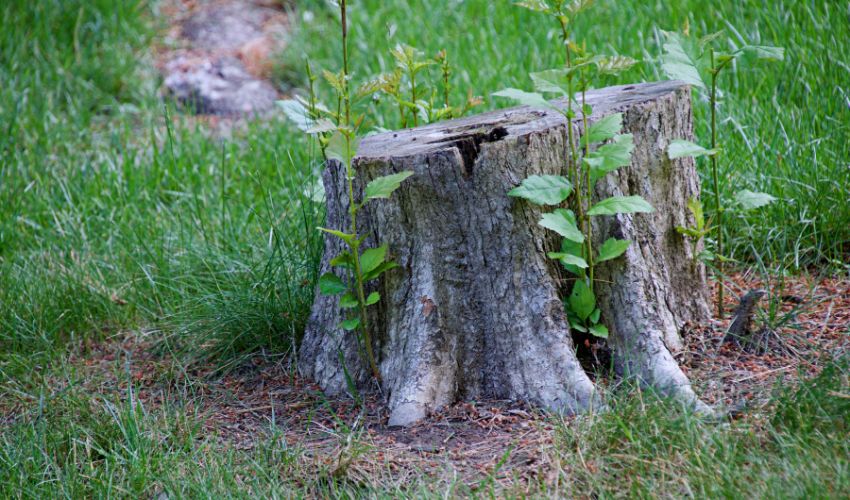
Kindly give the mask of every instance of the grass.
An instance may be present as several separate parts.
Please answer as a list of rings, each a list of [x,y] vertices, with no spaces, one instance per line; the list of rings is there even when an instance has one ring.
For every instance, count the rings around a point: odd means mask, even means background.
[[[703,422],[678,406],[631,387],[608,395],[609,412],[576,420],[552,419],[555,447],[540,451],[539,481],[506,489],[497,481],[498,467],[466,483],[448,473],[435,477],[413,475],[399,481],[389,463],[375,462],[374,449],[367,435],[342,423],[326,432],[336,451],[333,460],[317,460],[314,453],[282,440],[283,429],[272,421],[254,437],[254,447],[247,449],[220,440],[205,430],[206,409],[191,384],[179,386],[166,404],[151,411],[137,399],[129,369],[124,374],[121,360],[113,367],[124,391],[107,390],[95,397],[88,388],[92,384],[67,365],[52,368],[29,396],[39,402],[0,435],[0,490],[4,497],[154,497],[165,491],[171,498],[218,497],[443,497],[447,495],[498,496],[610,496],[655,497],[661,494],[678,497],[841,498],[850,494],[850,368],[846,361],[829,364],[821,375],[795,388],[779,388],[766,413],[731,423],[713,424]],[[370,478],[353,472],[339,463],[372,463]]]
[[[637,393],[614,400],[611,413],[561,428],[565,461],[575,462],[575,454],[581,453],[585,463],[569,478],[578,491],[604,495],[617,491],[636,497],[652,497],[663,491],[675,497],[721,498],[745,497],[762,498],[836,498],[845,495],[850,487],[850,449],[847,444],[850,402],[841,396],[847,381],[847,365],[831,365],[818,377],[809,381],[796,390],[780,390],[768,411],[775,412],[772,417],[752,418],[729,425],[712,426],[699,423],[693,416]]]
[[[321,208],[301,195],[313,167],[306,148],[298,147],[301,139],[283,126],[257,124],[242,133],[250,140],[220,142],[188,124],[167,125],[166,114],[153,90],[157,87],[144,56],[151,33],[150,9],[142,2],[13,2],[0,7],[3,32],[0,78],[4,83],[0,100],[4,144],[0,184],[0,373],[11,377],[26,369],[26,357],[50,352],[72,338],[105,336],[124,328],[160,328],[179,333],[180,340],[197,346],[211,343],[210,336],[222,337],[209,354],[240,354],[263,346],[281,351],[300,330],[311,301],[319,241],[314,230]]]
[[[0,291],[0,395],[20,399],[26,415],[2,427],[0,461],[1,496],[137,496],[165,490],[176,496],[227,496],[242,491],[281,496],[310,494],[392,496],[401,492],[328,479],[328,470],[305,469],[296,450],[279,446],[273,427],[252,453],[224,447],[203,434],[203,416],[188,410],[197,394],[177,392],[166,406],[151,413],[127,395],[87,394],[65,353],[67,347],[121,337],[130,329],[176,352],[226,370],[254,351],[285,353],[299,337],[310,306],[321,242],[315,230],[322,208],[302,195],[318,165],[302,135],[281,123],[253,124],[230,140],[219,140],[164,107],[156,94],[158,80],[147,53],[155,33],[154,6],[146,1],[8,0],[0,5]],[[735,69],[721,82],[728,90],[721,114],[726,153],[720,165],[728,187],[768,191],[781,201],[752,214],[735,216],[727,226],[731,254],[742,261],[799,271],[814,266],[845,272],[850,243],[849,88],[850,20],[838,2],[619,2],[600,0],[575,30],[591,46],[645,60],[620,81],[658,80],[658,28],[675,29],[687,19],[700,34],[726,28],[733,40],[786,46],[786,63]],[[653,495],[666,488],[683,496],[845,496],[848,492],[847,407],[829,393],[848,394],[845,365],[839,375],[810,382],[801,392],[776,396],[776,418],[709,427],[663,403],[650,403],[634,395],[617,402],[617,410],[582,424],[562,425],[562,487],[583,493]],[[495,106],[488,93],[510,86],[529,88],[527,72],[559,65],[553,27],[507,2],[412,2],[363,0],[352,9],[352,64],[360,80],[393,66],[389,49],[399,42],[414,45],[431,55],[446,47],[455,67],[453,98],[458,102],[468,90],[486,97],[485,108]],[[339,67],[337,46],[314,41],[334,39],[338,25],[324,1],[299,2],[299,20],[278,74],[283,88],[303,87],[303,59],[331,69]],[[390,103],[371,103],[376,126],[396,126]],[[705,103],[697,102],[698,135],[706,137]],[[423,478],[403,493],[432,493]],[[446,484],[447,491],[464,492],[458,484]]]

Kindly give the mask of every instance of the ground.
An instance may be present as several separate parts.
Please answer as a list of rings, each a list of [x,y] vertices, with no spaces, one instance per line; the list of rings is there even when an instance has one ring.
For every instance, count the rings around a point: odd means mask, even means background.
[[[576,417],[554,417],[517,401],[462,401],[409,428],[387,427],[385,408],[377,395],[366,395],[364,400],[325,398],[319,388],[297,376],[290,356],[255,355],[223,375],[216,363],[186,366],[150,342],[147,332],[121,332],[104,341],[80,344],[67,358],[67,366],[75,371],[80,390],[89,398],[119,401],[135,398],[148,414],[162,414],[177,404],[200,421],[199,445],[251,453],[266,445],[270,437],[282,448],[298,450],[298,462],[308,470],[315,466],[334,477],[374,487],[404,487],[427,478],[434,484],[468,488],[469,492],[495,487],[502,491],[534,493],[541,485],[554,485],[562,471],[556,457],[563,422],[570,422]],[[850,322],[850,280],[801,276],[786,280],[777,304],[780,313],[791,317],[775,330],[786,345],[763,354],[749,354],[731,343],[720,343],[730,319],[706,325],[692,325],[686,334],[686,349],[679,359],[703,398],[711,404],[736,409],[729,417],[751,425],[765,418],[772,408],[772,398],[778,390],[793,388],[803,380],[819,375],[828,358],[842,358],[850,349],[847,327]],[[2,405],[4,426],[19,424],[34,419],[32,404],[9,393]],[[47,401],[70,388],[61,372],[45,381],[52,394],[44,395]],[[729,282],[744,291],[766,285],[752,276],[737,274]],[[597,365],[596,381],[614,393],[618,382]],[[849,392],[835,392],[833,398],[850,398]],[[192,387],[189,402],[180,387]],[[592,471],[595,465],[591,462],[581,464]]]

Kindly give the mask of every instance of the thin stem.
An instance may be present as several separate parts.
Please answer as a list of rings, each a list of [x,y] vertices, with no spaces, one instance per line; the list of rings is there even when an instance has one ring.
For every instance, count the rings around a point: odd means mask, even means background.
[[[447,52],[444,56],[443,67],[444,93],[444,106],[448,109],[450,106],[449,98],[450,88],[449,80],[450,74],[450,67]]]
[[[574,141],[572,125],[572,118],[573,113],[572,106],[573,95],[572,84],[572,74],[568,71],[567,78],[568,89],[567,118],[568,150],[567,167],[568,175],[573,183],[580,204],[581,196],[578,187],[578,175],[573,160],[575,155],[574,146]],[[565,67],[569,70],[571,67],[571,54],[568,42],[569,36],[566,23],[563,19],[559,18],[562,34],[562,40],[564,44],[565,52]]]
[[[372,339],[367,324],[365,289],[362,275],[359,247],[352,248],[352,252],[354,257],[355,272],[357,279],[357,298],[359,307],[360,323],[361,330],[366,348],[367,355],[370,368],[375,379],[380,383],[381,377],[377,364],[372,345]]]
[[[592,235],[592,225],[588,213],[592,199],[592,192],[591,173],[590,168],[585,167],[585,181],[587,210],[582,208],[585,226],[586,244],[586,248],[589,278],[589,287],[592,293],[594,286],[594,265]],[[585,138],[585,157],[590,156],[590,143],[588,139],[588,117],[586,111],[586,93],[587,81],[582,77],[582,111],[583,127]]]
[[[720,186],[717,165],[717,154],[712,154],[710,159],[715,199],[715,212],[717,219],[717,243],[718,267],[717,288],[718,298],[717,309],[719,318],[723,320],[724,314],[724,288],[723,284],[724,276],[723,249],[723,217],[720,196]],[[717,88],[716,84],[717,78],[720,68],[715,68],[714,50],[710,50],[711,68],[711,90],[710,95],[711,117],[711,148],[716,150],[717,144],[716,113],[717,100],[716,97]]]
[[[349,73],[348,62],[348,47],[347,40],[348,36],[347,23],[347,17],[346,0],[340,0],[341,20],[342,27],[341,31],[342,37],[343,65],[343,84],[344,94],[343,98],[345,102],[345,126],[348,127],[351,121],[350,116],[350,101],[348,85],[348,77]]]
[[[568,93],[567,114],[568,155],[567,162],[568,174],[573,184],[576,198],[576,221],[584,227],[587,216],[584,207],[586,200],[581,188],[581,178],[579,164],[579,148],[576,148],[572,121],[574,116],[573,103],[574,99],[573,80],[572,72],[568,71],[567,78]],[[563,19],[559,18],[565,50],[565,66],[569,71],[572,67],[572,56],[569,44],[569,34],[566,23]],[[588,237],[585,248],[589,256],[592,248]],[[592,256],[587,261],[592,263]],[[589,263],[590,270],[592,275],[592,268]]]
[[[316,78],[312,71],[309,59],[305,59],[305,67],[308,79],[309,94],[310,118],[314,120],[319,119],[319,114],[317,106],[317,100],[315,92],[315,82]],[[326,147],[322,145],[322,141],[314,141],[318,143],[324,160],[327,161],[326,151]]]
[[[337,103],[336,114],[335,119],[338,126],[342,124],[343,122],[342,108],[343,104],[343,98],[342,94],[337,94]]]
[[[417,96],[416,91],[415,70],[410,70],[411,90],[411,101],[415,108],[412,110],[413,118],[413,125],[414,127],[418,126],[418,119],[416,109],[415,110]]]
[[[398,100],[399,106],[399,111],[401,118],[401,127],[403,128],[407,128],[407,118],[406,111],[403,104],[401,99]]]
[[[357,289],[357,297],[360,320],[360,327],[366,349],[369,365],[374,377],[380,382],[381,378],[372,347],[372,339],[367,325],[366,306],[363,277],[360,258],[359,243],[350,246],[354,262],[354,273]],[[356,218],[359,207],[355,204],[354,199],[353,180],[354,174],[350,159],[351,157],[351,141],[350,136],[346,132],[346,156],[347,180],[349,195],[351,224],[350,233],[354,235],[355,243],[360,239],[357,230],[357,220]]]
[[[357,218],[358,206],[355,201],[353,184],[354,172],[351,160],[352,155],[351,142],[354,132],[351,127],[350,107],[351,109],[348,81],[348,54],[347,33],[346,0],[340,0],[340,7],[342,27],[343,77],[343,88],[342,97],[345,113],[342,133],[345,138],[346,150],[346,159],[345,163],[349,201],[349,210],[351,221],[350,232],[353,236],[354,244],[350,245],[354,264],[354,276],[356,283],[357,299],[360,318],[360,329],[366,348],[369,364],[374,377],[380,383],[381,379],[373,351],[371,335],[368,328],[364,287],[359,248],[360,244],[357,229]]]
[[[312,72],[310,64],[309,59],[305,59],[305,67],[308,79],[309,97],[310,112],[315,114],[316,110],[316,99],[314,87],[314,82],[315,78]],[[317,116],[311,116],[314,120]]]

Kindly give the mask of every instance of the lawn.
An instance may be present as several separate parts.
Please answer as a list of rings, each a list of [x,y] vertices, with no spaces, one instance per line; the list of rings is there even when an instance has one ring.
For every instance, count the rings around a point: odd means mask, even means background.
[[[162,102],[151,54],[164,28],[158,3],[143,0],[8,0],[0,6],[0,293],[0,491],[4,497],[83,496],[289,496],[323,495],[372,496],[467,494],[485,495],[846,497],[850,492],[848,443],[850,371],[845,352],[824,353],[814,370],[799,368],[801,383],[780,384],[760,408],[732,424],[709,424],[633,388],[611,392],[612,412],[580,420],[536,416],[531,423],[548,436],[536,466],[554,472],[523,481],[505,480],[509,449],[474,478],[410,472],[402,480],[390,459],[365,472],[356,466],[382,449],[344,405],[311,395],[309,407],[333,426],[327,457],[283,438],[274,411],[254,427],[250,447],[210,430],[213,415],[239,400],[236,388],[259,370],[274,369],[284,378],[292,374],[286,357],[301,333],[311,304],[321,246],[322,207],[304,194],[320,166],[316,151],[298,131],[281,119],[252,123],[223,140]],[[660,30],[679,30],[685,22],[699,35],[724,29],[734,47],[753,42],[786,47],[784,63],[741,65],[724,74],[720,124],[725,150],[720,163],[728,197],[743,188],[770,193],[779,201],[753,212],[731,214],[726,234],[736,271],[779,276],[847,278],[850,267],[850,13],[839,1],[619,2],[599,0],[574,30],[589,46],[641,60],[638,66],[604,84],[660,80]],[[528,72],[561,65],[554,26],[507,1],[363,1],[351,7],[352,65],[357,82],[392,68],[391,49],[398,43],[412,44],[430,56],[445,48],[454,66],[452,100],[462,101],[470,93],[485,98],[475,112],[507,105],[488,96],[504,87],[531,88]],[[305,59],[316,68],[339,68],[338,19],[326,1],[302,1],[292,8],[293,32],[275,71],[276,82],[284,92],[303,92]],[[391,102],[372,102],[366,108],[375,128],[400,126]],[[707,138],[707,104],[696,98],[697,137]],[[319,87],[320,98],[331,101],[330,88]]]

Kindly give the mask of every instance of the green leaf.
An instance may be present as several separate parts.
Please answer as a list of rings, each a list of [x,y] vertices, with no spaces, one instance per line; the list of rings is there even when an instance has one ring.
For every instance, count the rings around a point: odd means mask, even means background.
[[[718,71],[724,67],[726,63],[733,60],[737,58],[740,53],[733,54],[717,52],[715,54],[715,67],[718,68]]]
[[[755,192],[748,190],[741,190],[735,194],[735,199],[737,203],[739,203],[744,210],[749,210],[762,207],[776,201],[776,198],[766,193],[759,192]]]
[[[418,52],[415,48],[405,44],[397,44],[391,53],[398,63],[399,67],[405,68],[413,64]]]
[[[622,127],[622,113],[616,113],[604,117],[588,126],[587,132],[582,138],[582,144],[585,145],[588,140],[591,144],[611,139],[621,131]]]
[[[437,64],[432,60],[426,60],[422,61],[418,61],[413,64],[411,69],[414,74],[418,73],[422,70],[432,65]]]
[[[570,211],[563,209],[558,209],[553,212],[544,214],[538,223],[543,227],[549,229],[572,241],[580,243],[584,242],[584,236],[577,227],[574,214]]]
[[[543,93],[555,93],[564,96],[568,95],[564,87],[566,84],[566,76],[571,72],[571,68],[557,68],[529,74],[534,84],[535,91]]]
[[[359,99],[373,94],[384,89],[387,82],[385,75],[381,75],[377,77],[367,81],[358,86],[355,92],[355,97]]]
[[[746,45],[739,50],[753,54],[760,59],[763,59],[775,61],[779,61],[784,60],[785,49],[781,47],[754,45]]]
[[[682,37],[678,33],[670,32],[663,32],[666,38],[663,48],[664,53],[661,59],[662,63],[662,70],[672,79],[677,79],[701,89],[705,90],[706,86],[699,72],[696,61],[697,58],[688,54],[684,46]]]
[[[337,127],[330,119],[320,118],[315,121],[312,126],[311,126],[304,131],[308,134],[313,134],[324,133],[332,131],[337,129]]]
[[[591,314],[588,318],[590,322],[594,324],[598,323],[601,315],[601,310],[597,307]]]
[[[552,11],[548,4],[543,0],[522,0],[515,3],[515,5],[534,11],[538,12],[547,13],[551,13]]]
[[[687,206],[689,210],[693,215],[695,220],[695,227],[697,231],[701,232],[705,227],[705,220],[703,207],[700,200],[696,197],[691,197],[688,201]]]
[[[572,0],[570,1],[564,2],[566,8],[569,13],[574,15],[589,7],[595,0]]]
[[[576,58],[572,60],[572,64],[569,70],[573,72],[592,66],[597,65],[604,60],[604,57],[600,55],[592,55],[588,54],[581,57]],[[577,52],[583,52],[585,51],[571,40],[569,43],[572,50]]]
[[[357,307],[359,304],[355,296],[350,292],[344,294],[340,299],[339,306],[344,309],[349,309]]]
[[[308,134],[313,134],[332,131],[337,128],[335,124],[329,120],[324,118],[313,118],[306,103],[301,98],[280,100],[275,103],[284,111],[287,118],[295,124],[299,129]],[[324,110],[324,108],[318,105],[316,107]]]
[[[320,227],[317,227],[321,231],[333,235],[341,239],[350,245],[354,239],[354,234],[345,233],[341,231]]]
[[[724,33],[722,30],[704,36],[699,39],[698,45],[701,49],[715,40],[718,39],[724,35]]]
[[[649,213],[654,211],[654,208],[645,200],[640,196],[616,196],[605,199],[599,202],[588,210],[587,214],[591,216],[602,215],[610,215],[634,213]]]
[[[584,280],[579,280],[574,283],[573,289],[568,299],[570,308],[580,320],[585,321],[592,314],[596,307],[596,299],[594,294]]]
[[[386,244],[382,245],[382,246],[365,250],[360,257],[360,261],[361,273],[364,274],[371,272],[384,262],[388,248]]]
[[[590,333],[597,337],[604,338],[608,338],[609,334],[609,330],[604,325],[600,324],[594,324],[589,327]]]
[[[566,266],[568,265],[577,267],[583,269],[587,269],[588,265],[584,258],[569,253],[559,252],[550,252],[546,254],[549,258],[558,260]]]
[[[376,199],[384,199],[389,198],[392,193],[397,189],[403,181],[415,173],[411,171],[405,171],[398,173],[376,178],[367,184],[365,192],[365,201]]]
[[[567,254],[584,259],[583,258],[584,247],[583,244],[564,238],[561,243],[560,253]],[[565,261],[561,260],[563,267],[569,272],[579,277],[585,277],[585,269],[575,265],[565,263]]]
[[[508,196],[524,198],[533,203],[540,205],[558,205],[570,196],[572,190],[572,186],[570,182],[562,176],[548,175],[533,175],[523,180],[521,184],[508,192]]]
[[[322,74],[324,78],[333,89],[340,95],[344,93],[344,79],[345,77],[341,71],[339,74],[333,73],[327,70],[323,70]]]
[[[682,226],[676,226],[676,231],[680,234],[685,235],[691,238],[699,238],[705,235],[702,232],[695,228],[688,227]]]
[[[723,255],[717,254],[711,254],[713,255],[713,259],[726,263],[727,262],[731,263],[735,263],[740,262],[739,260],[732,257],[728,257]]]
[[[719,152],[719,149],[707,149],[690,141],[681,139],[677,139],[670,142],[667,149],[667,154],[669,159],[675,159],[683,157],[713,156]]]
[[[591,174],[591,182],[594,183],[612,171],[624,166],[628,166],[631,161],[631,155],[634,149],[633,134],[621,134],[615,136],[612,142],[601,146],[589,155],[583,158],[583,162],[590,168]]]
[[[295,124],[300,130],[305,131],[313,125],[314,121],[310,116],[308,109],[299,101],[292,99],[287,99],[283,100],[278,100],[276,103],[283,111],[287,118]]]
[[[329,139],[325,152],[328,159],[334,159],[340,161],[345,165],[349,165],[352,159],[356,154],[359,144],[359,140],[355,137],[350,137],[350,133],[338,129]]]
[[[327,296],[336,295],[346,292],[348,289],[347,285],[337,276],[331,272],[327,272],[319,278],[318,283],[320,293]]]
[[[351,253],[347,251],[343,251],[335,257],[330,260],[330,265],[334,267],[340,267],[348,269],[354,269],[354,265]]]
[[[692,239],[697,240],[707,235],[710,231],[710,229],[706,227],[706,224],[703,207],[701,201],[696,197],[691,197],[688,201],[687,206],[694,218],[694,226],[690,227],[680,226],[676,226],[676,231],[681,234],[685,235]]]
[[[378,277],[385,272],[391,269],[393,269],[400,266],[394,262],[388,261],[390,262],[384,262],[382,263],[372,270],[368,272],[363,274],[364,281],[369,281]]]
[[[377,292],[371,292],[366,299],[365,304],[366,306],[372,305],[380,301],[381,295]]]
[[[570,327],[580,332],[587,333],[588,331],[586,327],[576,318],[577,319],[574,319],[570,320]]]
[[[360,321],[359,317],[355,317],[342,321],[339,325],[341,328],[347,331],[352,331],[360,326]]]
[[[624,56],[617,55],[613,56],[605,57],[595,63],[600,74],[617,74],[626,70],[637,64],[637,60]]]
[[[508,88],[491,94],[496,97],[502,97],[511,99],[516,101],[523,105],[544,108],[554,108],[540,93],[532,93],[513,88]]]
[[[609,238],[601,245],[598,251],[597,262],[601,262],[614,259],[622,255],[628,248],[632,242],[629,240],[621,240],[613,238]]]

